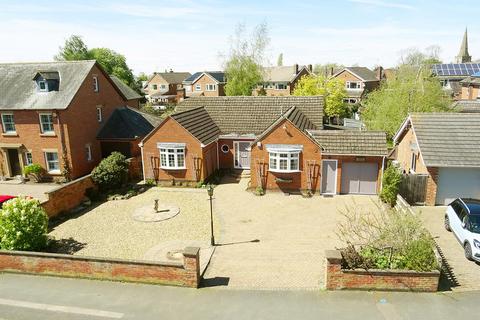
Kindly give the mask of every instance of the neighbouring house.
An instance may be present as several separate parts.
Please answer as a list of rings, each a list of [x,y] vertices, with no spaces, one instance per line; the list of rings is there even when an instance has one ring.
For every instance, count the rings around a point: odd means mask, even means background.
[[[130,107],[138,109],[140,106],[140,101],[143,97],[139,94],[133,89],[123,82],[122,80],[115,76],[111,75],[110,77],[126,99],[126,105],[130,106]]]
[[[480,100],[480,71],[460,81],[461,89],[460,100]]]
[[[461,100],[453,102],[451,108],[453,111],[461,113],[480,113],[480,99],[476,99],[478,100]]]
[[[114,110],[99,131],[97,135],[97,140],[99,140],[101,145],[102,157],[105,158],[115,151],[120,152],[128,158],[140,156],[141,151],[139,145],[142,139],[156,127],[163,120],[159,117],[145,113],[130,107],[121,107]]]
[[[293,93],[296,84],[301,78],[303,76],[312,74],[312,65],[300,66],[296,64],[292,66],[283,66],[265,67],[263,70],[263,81],[257,88],[252,91],[253,95],[280,96],[289,96]]]
[[[195,183],[204,180],[218,169],[227,169],[250,170],[251,174],[250,188],[254,189],[258,187],[268,190],[282,190],[288,192],[308,191],[326,194],[375,194],[380,190],[383,161],[387,154],[386,133],[363,131],[329,131],[323,129],[323,97],[318,96],[308,97],[243,97],[194,97],[187,99],[177,106],[177,113],[168,117],[148,135],[141,142],[144,174],[144,178],[170,182]]]
[[[183,81],[183,85],[185,88],[185,93],[186,97],[197,96],[205,96],[210,97],[225,96],[225,86],[227,81],[225,73],[221,71],[206,71],[202,72],[197,72],[192,75]]]
[[[471,77],[475,74],[480,72],[480,63],[472,63],[472,58],[468,50],[468,39],[467,30],[465,30],[459,52],[456,58],[456,63],[438,64],[432,65],[432,73],[440,79],[443,89],[455,99],[465,99],[464,92],[462,80]]]
[[[21,175],[25,166],[34,163],[40,164],[52,178],[60,179],[67,170],[71,179],[88,174],[101,159],[102,153],[100,143],[96,138],[97,132],[117,107],[125,106],[128,100],[109,75],[93,59],[84,61],[73,61],[38,63],[14,63],[0,64],[0,113],[2,124],[2,134],[0,138],[0,166],[2,176],[11,177]]]
[[[192,75],[188,72],[174,72],[171,70],[168,72],[161,73],[155,72],[153,75],[147,82],[143,89],[146,95],[147,100],[154,105],[162,105],[175,104],[185,97],[183,92],[184,88],[182,82]]]
[[[335,78],[342,80],[345,84],[345,88],[347,92],[347,96],[344,101],[345,103],[352,104],[356,104],[360,102],[365,96],[369,92],[379,87],[381,79],[383,79],[383,71],[382,67],[378,68],[377,73],[365,67],[347,67],[331,76]]]
[[[480,114],[473,113],[469,114],[463,113],[413,113],[408,116],[395,136],[394,141],[396,148],[396,159],[401,167],[406,173],[427,175],[426,200],[426,205],[446,205],[458,197],[480,198]]]

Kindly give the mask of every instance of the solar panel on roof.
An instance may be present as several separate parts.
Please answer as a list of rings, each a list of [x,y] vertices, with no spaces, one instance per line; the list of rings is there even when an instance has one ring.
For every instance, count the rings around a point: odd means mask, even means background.
[[[469,76],[480,71],[480,63],[462,63],[460,64],[437,64],[432,66],[432,72],[439,76]]]

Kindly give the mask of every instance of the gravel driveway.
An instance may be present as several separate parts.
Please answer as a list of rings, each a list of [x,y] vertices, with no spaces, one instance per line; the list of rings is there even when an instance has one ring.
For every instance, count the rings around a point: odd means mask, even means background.
[[[164,242],[174,240],[200,240],[208,243],[210,238],[210,221],[208,197],[205,190],[199,189],[174,189],[152,188],[144,193],[127,200],[108,201],[96,207],[77,217],[73,217],[57,226],[48,234],[63,241],[65,251],[73,251],[77,255],[131,259],[143,259],[148,250]],[[133,212],[139,207],[149,205],[153,207],[154,199],[160,199],[160,203],[171,203],[180,207],[180,213],[171,219],[159,222],[148,223],[135,221],[132,217]]]
[[[448,281],[444,281],[445,289],[460,290],[480,290],[480,264],[465,259],[463,249],[452,232],[448,232],[444,227],[444,218],[446,207],[442,206],[438,207],[415,207],[416,212],[421,211],[421,216],[424,222],[426,228],[430,231],[441,251],[447,263],[450,274]]]
[[[325,266],[324,251],[342,246],[335,233],[338,220],[343,218],[336,210],[344,209],[346,204],[376,208],[373,202],[379,199],[375,196],[338,196],[327,198],[317,195],[307,199],[294,195],[287,196],[282,193],[272,192],[260,197],[246,191],[247,180],[243,179],[239,183],[228,177],[215,190],[214,210],[221,223],[221,234],[215,252],[204,276],[206,286],[223,286],[227,288],[270,289],[319,289],[324,286]]]

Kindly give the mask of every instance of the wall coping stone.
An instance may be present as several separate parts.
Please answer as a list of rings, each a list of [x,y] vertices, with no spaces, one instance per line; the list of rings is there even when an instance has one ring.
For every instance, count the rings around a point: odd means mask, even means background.
[[[79,182],[88,178],[91,178],[91,174],[89,174],[82,177],[76,179],[67,183],[59,185],[59,186],[53,189],[46,192],[44,193],[48,195],[57,191],[67,186],[69,186]]]
[[[328,262],[332,263],[333,264],[341,264],[343,258],[340,250],[326,250],[325,252],[325,256]]]
[[[186,247],[184,250],[183,255],[186,257],[194,257],[198,255],[200,250],[200,248],[198,247]]]

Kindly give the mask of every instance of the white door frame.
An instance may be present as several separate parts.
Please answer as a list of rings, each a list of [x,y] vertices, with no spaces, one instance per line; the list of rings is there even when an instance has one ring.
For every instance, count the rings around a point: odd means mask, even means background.
[[[237,150],[239,150],[239,144],[242,143],[250,143],[250,141],[234,141],[233,144],[234,148],[234,152],[233,163],[235,169],[250,169],[250,163],[248,165],[248,167],[242,167],[240,164],[240,158],[237,159]],[[239,165],[235,165],[235,161],[237,160]],[[240,150],[238,153],[238,157],[240,157]],[[248,161],[251,162],[251,154],[250,155],[250,161]],[[250,149],[248,152],[250,153]]]
[[[322,169],[321,185],[320,185],[322,189],[321,192],[321,194],[329,195],[333,195],[337,194],[337,187],[338,169],[338,160],[334,159],[322,159],[322,166],[321,171]],[[329,162],[327,161],[334,162],[335,162],[335,185],[334,190],[336,190],[332,193],[329,193],[323,192],[323,181],[324,177],[323,174],[324,162]]]

